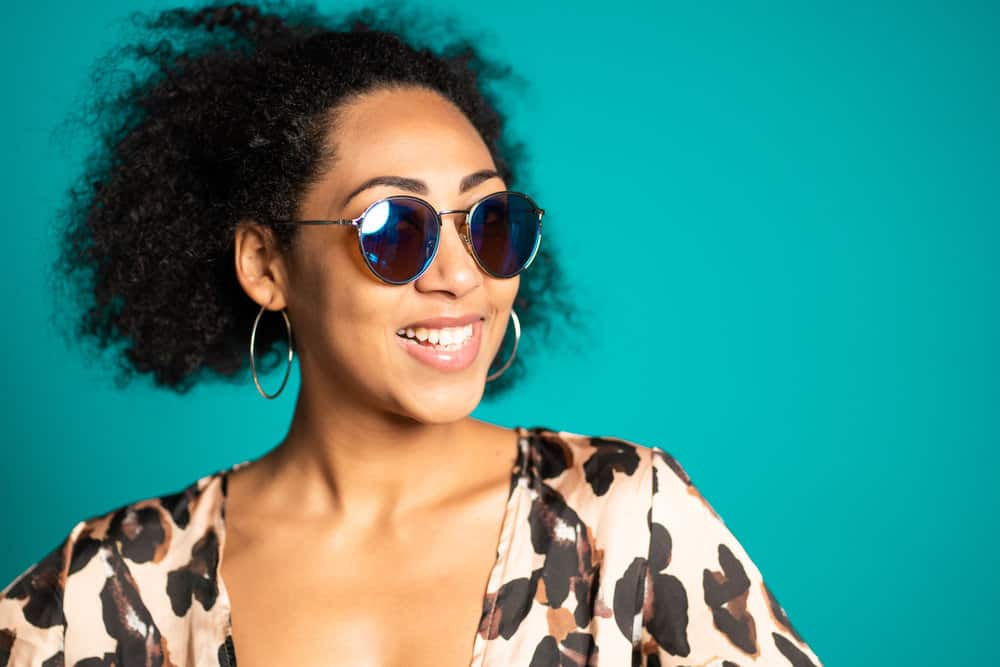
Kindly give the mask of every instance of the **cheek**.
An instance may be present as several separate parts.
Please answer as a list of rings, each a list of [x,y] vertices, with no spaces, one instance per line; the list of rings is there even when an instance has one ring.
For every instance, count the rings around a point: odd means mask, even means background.
[[[315,366],[316,371],[323,374],[348,378],[352,384],[368,385],[379,382],[378,378],[388,377],[387,368],[392,363],[393,347],[392,314],[400,311],[397,297],[379,286],[372,286],[367,280],[340,281],[334,276],[335,284],[327,286],[324,292],[315,299],[304,314],[308,321],[309,330],[301,343],[309,348],[305,362]]]
[[[357,243],[357,232],[349,227],[312,227],[302,238],[296,254],[294,270],[291,280],[294,300],[312,307],[349,303],[352,292],[359,288],[375,285],[361,255]]]
[[[331,276],[332,284],[327,285],[323,296],[316,305],[317,310],[311,317],[320,321],[321,335],[336,342],[348,344],[357,350],[368,350],[375,346],[384,345],[386,331],[391,327],[392,314],[400,312],[398,296],[382,285],[374,284],[363,276],[350,280],[343,280],[341,274]]]
[[[493,310],[494,318],[492,329],[495,346],[499,346],[502,342],[508,328],[512,326],[510,313],[511,309],[516,310],[515,300],[519,289],[520,275],[511,279],[503,280],[491,278],[487,283],[487,287],[490,303]]]
[[[343,281],[357,281],[370,275],[359,248],[358,233],[355,229],[345,226],[323,226],[309,229],[308,238],[303,238],[301,252],[303,273],[307,272],[311,278],[320,277],[322,282],[329,284],[334,276]]]
[[[331,232],[325,237],[314,233],[300,255],[291,279],[290,302],[304,329],[310,331],[311,344],[346,346],[369,349],[373,344],[383,345],[383,341],[375,339],[389,326],[389,315],[398,311],[399,294],[373,277],[361,257],[354,230],[318,228],[315,232]]]
[[[514,302],[519,291],[520,279],[520,275],[513,278],[504,280],[491,278],[487,284],[491,300],[495,307],[498,311],[505,312],[514,306]]]

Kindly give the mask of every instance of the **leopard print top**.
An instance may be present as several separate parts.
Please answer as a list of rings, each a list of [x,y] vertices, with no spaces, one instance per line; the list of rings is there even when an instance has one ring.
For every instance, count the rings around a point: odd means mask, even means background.
[[[797,632],[743,548],[670,453],[619,439],[517,426],[518,449],[494,565],[487,579],[478,632],[470,639],[471,667],[546,666],[694,666],[733,667],[751,665],[820,666],[820,661]],[[249,463],[245,461],[202,477],[176,493],[135,501],[77,523],[59,545],[0,591],[0,666],[236,666],[237,656],[231,637],[230,600],[218,572],[224,539],[227,473]]]

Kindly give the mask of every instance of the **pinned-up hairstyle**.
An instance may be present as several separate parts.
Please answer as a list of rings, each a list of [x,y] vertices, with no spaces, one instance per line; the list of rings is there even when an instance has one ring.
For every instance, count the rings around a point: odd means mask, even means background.
[[[511,70],[485,59],[469,41],[457,39],[454,23],[421,13],[408,16],[397,7],[356,10],[337,17],[322,15],[313,7],[237,3],[131,14],[136,38],[108,53],[94,68],[85,111],[67,122],[97,133],[90,154],[61,211],[60,245],[55,274],[60,293],[72,297],[72,336],[92,342],[98,351],[117,346],[117,383],[122,387],[138,374],[151,374],[155,385],[185,393],[206,375],[246,382],[249,331],[259,308],[240,288],[233,265],[233,234],[240,219],[268,220],[293,217],[304,191],[336,157],[324,142],[339,105],[364,92],[404,84],[438,91],[464,112],[483,139],[508,187],[518,184],[526,147],[509,139],[494,87],[515,78]],[[573,319],[573,310],[563,292],[561,273],[547,237],[531,267],[523,273],[515,306],[527,334],[512,365],[497,381],[487,383],[486,396],[503,391],[524,374],[524,358],[560,315]],[[279,318],[263,318],[255,338],[260,373],[285,362],[276,346],[287,334]],[[269,226],[283,251],[290,248],[299,226]]]

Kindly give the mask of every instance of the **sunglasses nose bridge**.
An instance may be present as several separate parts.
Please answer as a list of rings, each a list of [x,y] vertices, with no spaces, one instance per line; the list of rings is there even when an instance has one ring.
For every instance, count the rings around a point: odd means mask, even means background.
[[[453,214],[461,214],[465,216],[457,222],[457,230],[461,239],[468,248],[472,251],[471,239],[469,235],[469,230],[470,210],[446,210],[437,212],[439,223],[443,226],[443,216]]]
[[[442,216],[452,214],[461,214],[465,215],[466,220],[468,219],[470,211],[468,210],[446,210],[442,211],[438,211],[437,214],[440,220]]]

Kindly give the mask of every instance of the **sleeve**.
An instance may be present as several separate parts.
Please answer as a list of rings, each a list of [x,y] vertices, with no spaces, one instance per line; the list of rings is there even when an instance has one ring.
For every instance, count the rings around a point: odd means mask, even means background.
[[[0,591],[0,667],[52,667],[63,664],[63,645],[66,625],[63,610],[63,596],[69,560],[76,526],[51,551],[30,566]]]
[[[651,500],[648,515],[650,538],[647,560],[648,568],[642,610],[642,626],[640,643],[641,667],[704,665],[714,667],[745,667],[753,665],[792,667],[819,667],[823,665],[796,630],[763,579],[762,574],[716,512],[702,496],[678,462],[667,451],[651,449]]]

